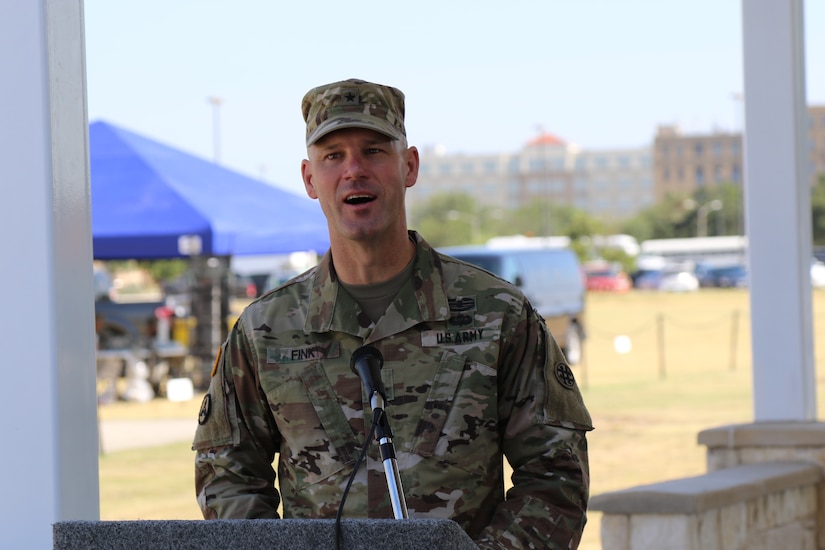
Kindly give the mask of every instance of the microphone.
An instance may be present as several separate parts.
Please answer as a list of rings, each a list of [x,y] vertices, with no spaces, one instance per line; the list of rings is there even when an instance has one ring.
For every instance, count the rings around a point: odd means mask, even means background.
[[[383,357],[379,350],[371,346],[364,346],[359,348],[352,354],[350,364],[351,370],[360,377],[369,397],[371,400],[376,392],[381,396],[382,400],[386,400],[386,392],[382,381],[380,372],[383,365]]]
[[[383,365],[383,357],[379,350],[371,346],[363,346],[353,352],[350,363],[351,369],[360,377],[370,399],[370,405],[373,410],[373,426],[378,443],[387,481],[390,498],[395,518],[400,519],[409,519],[408,511],[403,491],[394,448],[392,440],[393,436],[387,417],[384,410],[386,397],[386,392],[381,377],[381,369]]]

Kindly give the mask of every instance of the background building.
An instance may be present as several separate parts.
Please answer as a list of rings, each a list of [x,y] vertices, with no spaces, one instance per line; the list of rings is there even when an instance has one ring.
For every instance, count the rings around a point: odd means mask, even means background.
[[[689,196],[702,187],[712,188],[723,183],[743,184],[742,134],[733,132],[715,132],[707,134],[683,134],[676,125],[663,125],[658,128],[651,147],[595,150],[586,150],[546,132],[529,141],[519,152],[490,154],[449,154],[437,148],[422,149],[419,182],[408,192],[407,201],[410,208],[442,193],[464,193],[472,195],[479,205],[515,209],[539,200],[548,200],[556,204],[572,206],[605,220],[623,220],[660,201],[671,192]],[[809,110],[810,168],[812,185],[825,171],[825,106],[810,106]]]
[[[659,126],[653,145],[655,201],[659,201],[671,193],[689,195],[704,187],[712,188],[721,183],[733,183],[741,186],[743,180],[742,134],[738,133],[715,132],[710,134],[700,134],[690,135],[682,134],[677,126]],[[809,118],[809,152],[811,185],[815,183],[820,175],[825,173],[825,106],[810,106],[808,110]]]
[[[703,187],[713,187],[722,183],[732,183],[741,185],[743,180],[742,169],[742,135],[737,133],[719,133],[696,135],[683,135],[677,126],[660,126],[655,137],[653,148],[655,201],[659,201],[669,194],[691,195],[696,190]]]
[[[437,193],[470,193],[480,205],[517,209],[539,200],[548,200],[556,204],[574,206],[591,214],[608,219],[626,219],[654,202],[651,154],[648,147],[629,149],[586,151],[551,134],[543,133],[526,144],[519,152],[510,154],[466,155],[448,155],[436,149],[422,151],[419,183],[408,192],[408,204],[412,206],[425,202]]]

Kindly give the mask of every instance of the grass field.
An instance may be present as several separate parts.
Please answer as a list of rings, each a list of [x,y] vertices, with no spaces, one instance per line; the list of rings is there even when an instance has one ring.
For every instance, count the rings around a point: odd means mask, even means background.
[[[700,474],[705,471],[705,451],[696,443],[697,432],[707,428],[753,420],[751,378],[749,304],[746,291],[705,290],[685,295],[637,292],[625,294],[591,294],[588,298],[588,336],[583,363],[574,369],[597,428],[589,435],[592,495],[640,484]],[[176,445],[107,454],[100,457],[101,519],[192,519],[200,517],[193,492],[193,455],[187,443]],[[100,407],[100,418],[176,418],[197,416],[198,399],[185,403],[172,403],[159,399],[149,404],[119,403]],[[825,292],[815,292],[814,311],[818,395],[825,393]],[[599,535],[600,514],[592,511],[580,549],[600,550]],[[616,352],[615,338],[626,335],[631,349],[625,353]],[[825,408],[820,397],[818,418],[822,418]]]

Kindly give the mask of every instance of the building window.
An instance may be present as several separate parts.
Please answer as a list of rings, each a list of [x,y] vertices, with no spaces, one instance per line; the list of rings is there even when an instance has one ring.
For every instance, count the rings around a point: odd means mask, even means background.
[[[449,164],[444,164],[440,165],[439,170],[440,174],[444,175],[448,175],[452,174],[452,166]]]
[[[494,174],[497,170],[497,163],[494,161],[486,161],[484,164],[484,172],[488,174]]]
[[[529,165],[530,172],[536,173],[537,172],[544,172],[547,167],[544,159],[539,158],[535,158],[530,160]]]
[[[695,180],[698,186],[699,185],[704,185],[705,181],[705,177],[703,168],[701,167],[696,167],[695,172]]]
[[[564,191],[565,187],[564,181],[555,179],[549,181],[548,186],[549,190],[553,191],[558,192]]]
[[[700,142],[698,142],[694,144],[694,152],[696,156],[701,156],[703,152],[703,144]]]

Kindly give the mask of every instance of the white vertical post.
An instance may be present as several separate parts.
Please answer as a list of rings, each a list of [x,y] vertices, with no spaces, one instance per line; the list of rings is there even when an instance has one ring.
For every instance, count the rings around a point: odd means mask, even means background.
[[[745,92],[745,180],[746,224],[749,243],[750,288],[755,421],[812,421],[816,416],[810,266],[812,251],[810,191],[807,156],[807,109],[805,96],[803,0],[742,0]]]
[[[3,312],[0,323],[3,340],[3,395],[0,405],[5,450],[0,456],[0,470],[4,472],[0,525],[0,548],[52,548],[52,523],[63,520],[99,518],[92,257],[82,0],[24,0],[0,3],[0,112],[0,158],[3,204],[0,232],[4,239],[0,286],[3,290]]]

